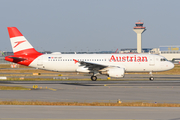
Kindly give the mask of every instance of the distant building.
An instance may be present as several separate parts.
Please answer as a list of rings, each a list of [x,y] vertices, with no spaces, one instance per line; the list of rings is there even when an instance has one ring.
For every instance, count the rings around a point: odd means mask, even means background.
[[[163,56],[169,60],[172,61],[180,61],[180,46],[160,46],[159,54]]]
[[[129,48],[127,49],[122,49],[118,52],[121,53],[137,53],[137,49],[135,48],[131,49],[133,48]],[[148,53],[154,48],[143,48],[141,51],[141,53]]]
[[[154,54],[159,54],[159,48],[153,48],[153,49],[149,51],[149,53]]]
[[[170,61],[176,62],[180,62],[180,46],[161,46],[158,48],[144,48],[142,49],[142,53],[158,54],[159,55],[163,56]],[[137,53],[137,49],[122,49],[118,52],[121,53]]]
[[[12,55],[13,55],[13,52],[6,52],[0,51],[0,64],[8,64],[12,63],[5,60],[5,56]]]

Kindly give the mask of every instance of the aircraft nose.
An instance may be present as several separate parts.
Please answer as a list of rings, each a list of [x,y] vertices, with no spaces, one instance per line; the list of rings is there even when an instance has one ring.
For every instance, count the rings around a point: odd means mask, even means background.
[[[169,66],[169,69],[173,69],[174,67],[174,65],[171,61],[168,66]]]

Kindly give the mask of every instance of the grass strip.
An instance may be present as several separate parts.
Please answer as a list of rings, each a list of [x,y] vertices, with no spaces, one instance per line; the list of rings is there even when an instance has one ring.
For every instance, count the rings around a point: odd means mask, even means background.
[[[100,102],[102,103],[96,102],[90,103],[86,103],[70,102],[53,102],[37,101],[0,101],[0,105],[42,105],[57,106],[124,106],[139,107],[180,107],[180,104],[163,103],[148,103],[138,102],[134,102],[118,103],[104,103]]]
[[[29,90],[31,89],[27,88],[19,86],[0,86],[0,90]]]

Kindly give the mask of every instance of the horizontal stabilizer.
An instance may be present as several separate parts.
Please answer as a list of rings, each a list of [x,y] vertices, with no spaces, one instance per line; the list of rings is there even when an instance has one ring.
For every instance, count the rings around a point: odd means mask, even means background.
[[[13,61],[22,61],[27,60],[27,59],[19,57],[7,57],[13,59]]]

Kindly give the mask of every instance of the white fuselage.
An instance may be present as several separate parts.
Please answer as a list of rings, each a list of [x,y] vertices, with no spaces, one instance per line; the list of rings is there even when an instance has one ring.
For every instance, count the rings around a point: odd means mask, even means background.
[[[55,71],[59,71],[64,72],[64,71],[71,72],[78,72],[78,68],[82,67],[81,66],[80,64],[75,62],[74,60],[87,62],[90,63],[108,66],[114,66],[124,68],[126,72],[143,72],[160,71],[164,71],[172,69],[174,66],[174,64],[168,61],[166,61],[164,57],[158,55],[148,54],[43,54],[34,60],[29,66],[38,68],[43,69]],[[86,72],[88,71],[83,71]]]

